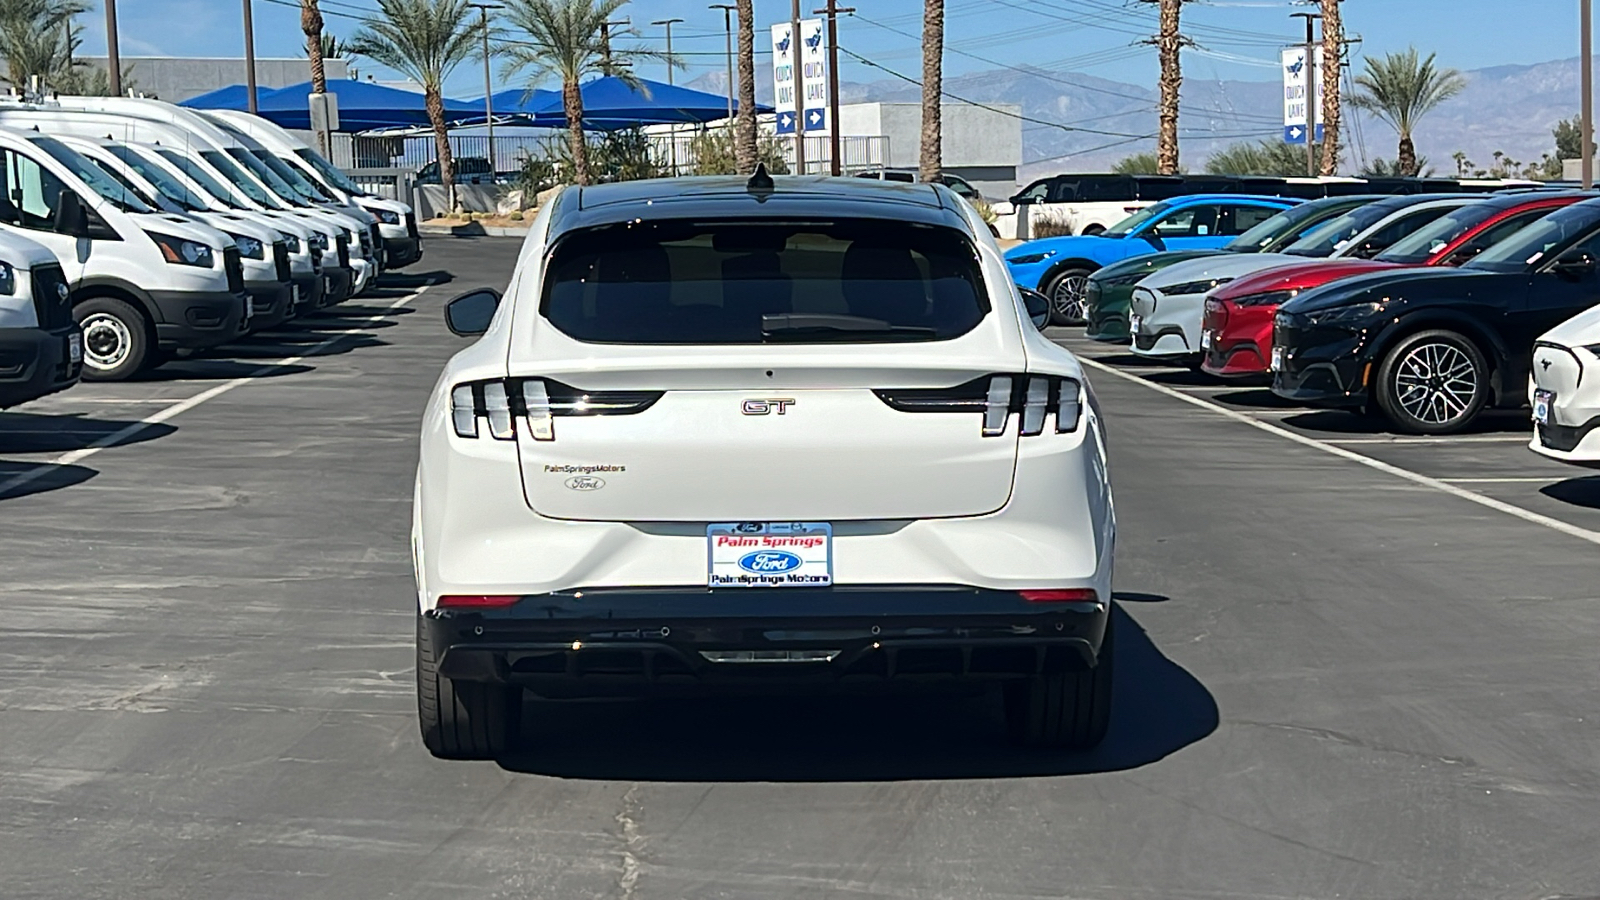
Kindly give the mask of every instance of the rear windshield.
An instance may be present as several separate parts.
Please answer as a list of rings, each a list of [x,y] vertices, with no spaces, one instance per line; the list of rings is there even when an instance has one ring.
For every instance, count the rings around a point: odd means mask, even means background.
[[[1474,204],[1453,210],[1398,241],[1374,258],[1381,261],[1409,265],[1422,265],[1439,252],[1477,228],[1501,211],[1491,206]]]
[[[1285,249],[1285,253],[1302,256],[1318,258],[1328,257],[1345,244],[1394,212],[1393,208],[1382,205],[1369,205],[1356,208],[1322,225]]]
[[[708,222],[669,221],[592,229],[567,236],[553,250],[541,311],[560,331],[582,342],[637,344],[871,343],[948,340],[971,331],[990,311],[975,250],[964,236],[952,229],[877,220],[844,220],[828,222]]]
[[[1339,213],[1331,210],[1327,204],[1314,201],[1288,208],[1259,223],[1234,239],[1224,249],[1234,252],[1271,252],[1294,242]],[[1344,204],[1343,209],[1352,208],[1354,204]]]

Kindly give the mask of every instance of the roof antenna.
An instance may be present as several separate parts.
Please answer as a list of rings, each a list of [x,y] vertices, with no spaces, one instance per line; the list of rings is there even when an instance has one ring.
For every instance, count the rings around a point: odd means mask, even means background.
[[[747,191],[769,193],[775,190],[775,182],[768,172],[764,162],[758,162],[757,167],[747,182]]]

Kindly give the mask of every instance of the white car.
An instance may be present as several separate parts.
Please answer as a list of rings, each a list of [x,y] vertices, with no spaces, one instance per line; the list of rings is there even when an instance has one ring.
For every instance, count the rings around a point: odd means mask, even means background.
[[[1461,206],[1484,199],[1474,195],[1417,195],[1388,197],[1353,209],[1315,230],[1279,254],[1231,254],[1203,257],[1174,264],[1138,282],[1130,301],[1130,330],[1136,355],[1199,366],[1204,353],[1200,342],[1206,297],[1215,287],[1256,272],[1319,258],[1334,259],[1350,257],[1370,258],[1419,228]]]
[[[982,219],[945,187],[856,179],[770,178],[762,170],[750,179],[685,178],[566,189],[535,218],[505,297],[488,290],[458,296],[446,309],[452,331],[481,337],[449,361],[424,410],[412,538],[418,591],[417,693],[424,745],[438,757],[488,758],[515,745],[524,690],[556,698],[793,681],[994,681],[1004,684],[1009,723],[1017,739],[1040,746],[1092,747],[1106,732],[1111,684],[1110,602],[1115,525],[1101,416],[1077,359],[1038,332],[1044,298],[1022,300]]]
[[[1529,393],[1535,427],[1530,448],[1540,454],[1560,461],[1590,467],[1600,467],[1600,374],[1600,306],[1578,314],[1541,336],[1534,344]]]

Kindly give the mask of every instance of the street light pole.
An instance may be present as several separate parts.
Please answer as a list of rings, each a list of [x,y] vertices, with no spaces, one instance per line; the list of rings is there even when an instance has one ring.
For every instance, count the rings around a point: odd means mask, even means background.
[[[727,107],[729,128],[731,129],[735,113],[734,106],[734,67],[732,25],[732,15],[738,9],[734,4],[711,4],[709,8],[724,10],[726,45],[727,86]]]
[[[252,116],[258,113],[256,63],[255,62],[252,0],[243,0],[243,20],[245,44],[245,59],[247,71],[247,109]]]
[[[791,59],[794,66],[793,77],[796,95],[796,127],[795,132],[796,154],[796,174],[802,175],[806,174],[805,130],[806,122],[805,83],[802,58],[801,11],[800,0],[792,0],[791,33]]]
[[[121,96],[122,90],[118,34],[116,10],[116,0],[105,0],[108,60],[108,76],[110,92],[113,96]]]
[[[682,18],[670,18],[662,20],[652,21],[652,25],[664,26],[666,35],[667,75],[667,82],[669,86],[674,84],[674,68],[675,60],[672,49],[672,25],[683,22]],[[669,128],[669,161],[674,178],[678,175],[678,164],[676,150],[676,144],[677,124],[672,124]]]
[[[825,14],[828,18],[829,57],[828,61],[830,134],[830,174],[837,177],[843,174],[842,162],[838,59],[838,41],[837,18],[838,14],[850,14],[855,12],[855,8],[842,8],[837,5],[837,0],[829,0],[825,9],[815,10],[813,14]]]
[[[491,183],[497,171],[494,135],[491,69],[489,46],[489,21],[488,16],[491,9],[504,9],[502,5],[476,2],[472,2],[467,5],[480,11],[480,25],[482,33],[482,50],[484,62],[484,81],[485,95],[484,100],[486,117],[487,139],[487,158],[489,165]]]
[[[631,19],[622,19],[624,20],[602,22],[600,27],[602,50],[601,72],[606,76],[614,75],[614,67],[611,50],[611,27],[631,26]]]
[[[1316,125],[1318,109],[1317,96],[1317,81],[1318,69],[1315,62],[1315,52],[1316,46],[1314,28],[1315,20],[1322,18],[1319,14],[1299,12],[1290,16],[1305,18],[1306,37],[1304,45],[1306,81],[1306,93],[1305,103],[1307,124],[1306,143],[1307,176],[1316,177]]]
[[[1593,147],[1594,131],[1593,108],[1593,91],[1592,0],[1581,0],[1580,12],[1581,54],[1581,183],[1586,191],[1594,186],[1594,156]]]
[[[686,21],[681,18],[671,18],[663,20],[653,21],[651,25],[665,26],[666,36],[667,74],[667,82],[669,86],[674,84],[672,37],[672,25]]]

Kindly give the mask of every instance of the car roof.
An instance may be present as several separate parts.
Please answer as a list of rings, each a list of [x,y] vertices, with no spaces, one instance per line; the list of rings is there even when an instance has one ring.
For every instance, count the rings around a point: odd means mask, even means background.
[[[836,217],[889,219],[952,227],[971,233],[966,220],[956,208],[946,202],[936,186],[861,178],[820,176],[772,176],[770,189],[752,185],[753,179],[742,176],[701,176],[640,180],[567,189],[558,196],[551,223],[552,236],[569,231],[647,219],[688,218],[823,219]]]
[[[1578,190],[1514,190],[1503,193],[1490,194],[1478,203],[1484,206],[1499,210],[1508,210],[1526,206],[1534,206],[1566,199],[1576,200],[1583,199],[1600,199],[1600,194]]]
[[[1225,202],[1285,206],[1295,206],[1301,201],[1296,198],[1267,195],[1257,195],[1230,193],[1208,193],[1183,195],[1160,201],[1168,206],[1184,206],[1202,203],[1212,203]]]

